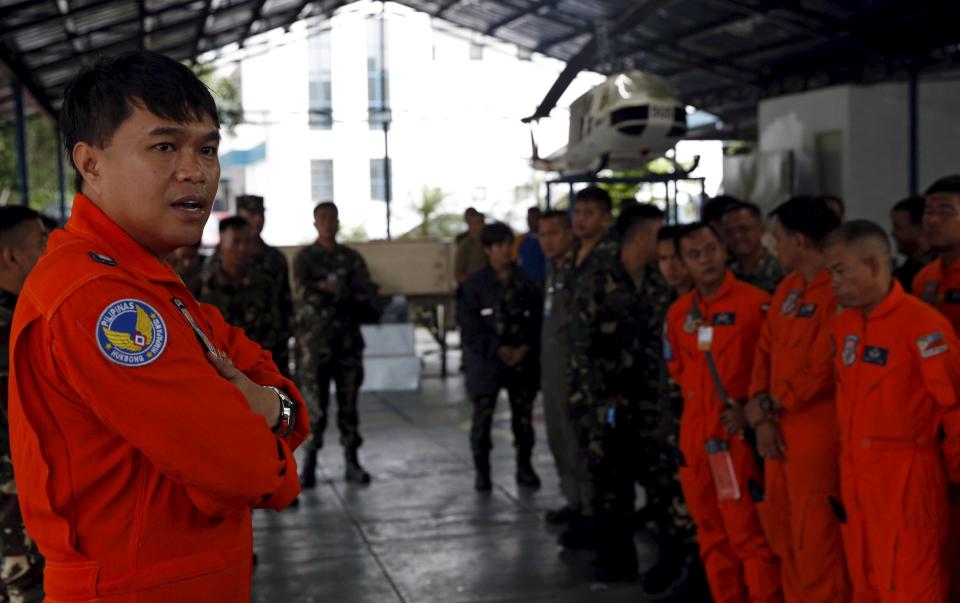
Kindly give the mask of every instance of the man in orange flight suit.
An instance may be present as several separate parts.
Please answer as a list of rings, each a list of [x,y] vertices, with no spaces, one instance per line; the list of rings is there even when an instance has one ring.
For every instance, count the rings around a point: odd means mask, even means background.
[[[705,222],[687,225],[677,240],[678,252],[694,283],[694,290],[678,299],[668,311],[664,345],[664,358],[685,399],[678,442],[681,455],[680,480],[689,511],[696,524],[698,542],[713,597],[719,603],[782,601],[779,567],[762,531],[749,491],[757,488],[761,480],[754,452],[739,433],[745,425],[742,404],[747,398],[754,353],[769,299],[768,293],[735,279],[726,267],[726,253],[719,235]],[[718,484],[710,465],[725,464],[727,453],[737,482],[733,489]],[[711,352],[728,401],[726,406],[711,375],[705,350]],[[707,445],[716,453],[708,455]]]
[[[922,222],[925,237],[939,257],[919,271],[912,282],[912,292],[939,310],[951,323],[955,333],[960,333],[960,260],[960,215],[960,174],[941,178],[928,188],[925,194],[926,200]],[[947,557],[952,559],[950,572],[951,578],[950,590],[951,600],[960,600],[960,501],[953,500],[950,513],[952,517]]]
[[[931,307],[906,294],[892,275],[891,249],[886,233],[873,222],[858,220],[847,223],[827,238],[825,253],[835,292],[845,310],[835,319],[834,334],[838,418],[841,435],[840,472],[847,560],[856,602],[913,603],[946,603],[948,574],[944,556],[949,524],[947,481],[960,481],[960,420],[956,392],[960,382],[960,349],[948,321]]]
[[[268,354],[223,320],[215,308],[198,303],[163,258],[175,249],[198,241],[213,204],[219,178],[217,109],[206,87],[185,66],[158,54],[139,52],[104,60],[78,76],[66,90],[61,119],[64,139],[78,174],[79,189],[66,230],[52,234],[47,251],[26,283],[15,314],[11,339],[10,430],[20,500],[26,525],[47,561],[44,586],[48,602],[249,602],[252,567],[252,507],[284,509],[300,492],[293,451],[308,435],[305,407],[293,384],[282,376]]]
[[[765,459],[765,499],[756,506],[772,549],[780,560],[783,591],[787,603],[847,603],[850,595],[839,522],[828,500],[839,501],[839,433],[836,416],[832,342],[832,327],[837,305],[819,243],[841,223],[835,213],[819,198],[797,197],[779,206],[771,213],[779,262],[789,273],[776,289],[759,341],[753,368],[747,417],[756,431],[759,454]]]

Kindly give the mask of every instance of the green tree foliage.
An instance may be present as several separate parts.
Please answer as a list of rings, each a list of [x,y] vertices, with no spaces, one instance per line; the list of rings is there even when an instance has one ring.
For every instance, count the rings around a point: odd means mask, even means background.
[[[238,75],[231,77],[223,77],[217,74],[215,66],[211,63],[197,64],[192,66],[194,72],[207,86],[211,91],[217,104],[222,127],[229,133],[233,134],[236,127],[244,121],[244,115],[240,85]]]
[[[28,117],[26,124],[26,146],[29,195],[29,205],[35,209],[42,211],[58,205],[60,198],[60,189],[58,180],[57,154],[61,152],[55,123],[48,116],[37,114]],[[6,199],[7,204],[21,204],[17,174],[17,157],[15,131],[15,125],[11,122],[0,125],[0,200]],[[69,164],[65,161],[66,196],[68,200],[73,197],[73,189]]]

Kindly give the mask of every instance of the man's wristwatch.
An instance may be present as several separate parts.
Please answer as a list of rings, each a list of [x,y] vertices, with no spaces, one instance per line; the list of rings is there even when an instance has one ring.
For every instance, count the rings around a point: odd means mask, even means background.
[[[278,420],[276,424],[273,428],[273,432],[281,437],[287,437],[293,432],[295,425],[296,417],[295,419],[296,403],[291,399],[281,390],[272,386],[265,386],[274,392],[278,397],[281,406]]]
[[[759,402],[759,407],[763,410],[768,413],[772,413],[775,409],[775,402],[773,398],[769,395],[765,395]]]

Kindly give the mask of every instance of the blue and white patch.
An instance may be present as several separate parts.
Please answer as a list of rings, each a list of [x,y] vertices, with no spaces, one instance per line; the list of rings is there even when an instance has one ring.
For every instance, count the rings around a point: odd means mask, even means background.
[[[666,327],[665,327],[662,335],[663,357],[666,362],[670,362],[674,360],[674,356],[673,349],[668,336]]]
[[[855,335],[848,335],[845,339],[843,349],[841,355],[841,359],[844,366],[849,367],[853,365],[856,360],[856,354],[859,341],[859,337]]]
[[[920,354],[922,358],[929,358],[946,352],[948,348],[945,338],[939,331],[934,333],[918,338],[917,343]]]
[[[796,307],[799,300],[803,293],[803,290],[793,289],[788,295],[781,306],[781,314],[785,316],[791,314]]]
[[[144,366],[153,362],[163,353],[167,343],[167,332],[165,324],[159,313],[147,303],[136,299],[121,299],[111,304],[101,313],[96,326],[96,340],[101,351],[108,359],[117,364],[128,367]]]

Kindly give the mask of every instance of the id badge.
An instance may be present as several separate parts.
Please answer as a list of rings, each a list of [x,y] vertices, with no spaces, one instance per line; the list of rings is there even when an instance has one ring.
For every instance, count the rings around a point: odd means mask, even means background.
[[[718,500],[722,502],[727,501],[738,501],[741,497],[740,488],[727,441],[714,439],[707,442],[706,449],[708,456],[708,462],[711,472]]]
[[[698,328],[697,337],[698,350],[706,352],[711,350],[713,339],[713,327],[709,326],[702,326]]]

